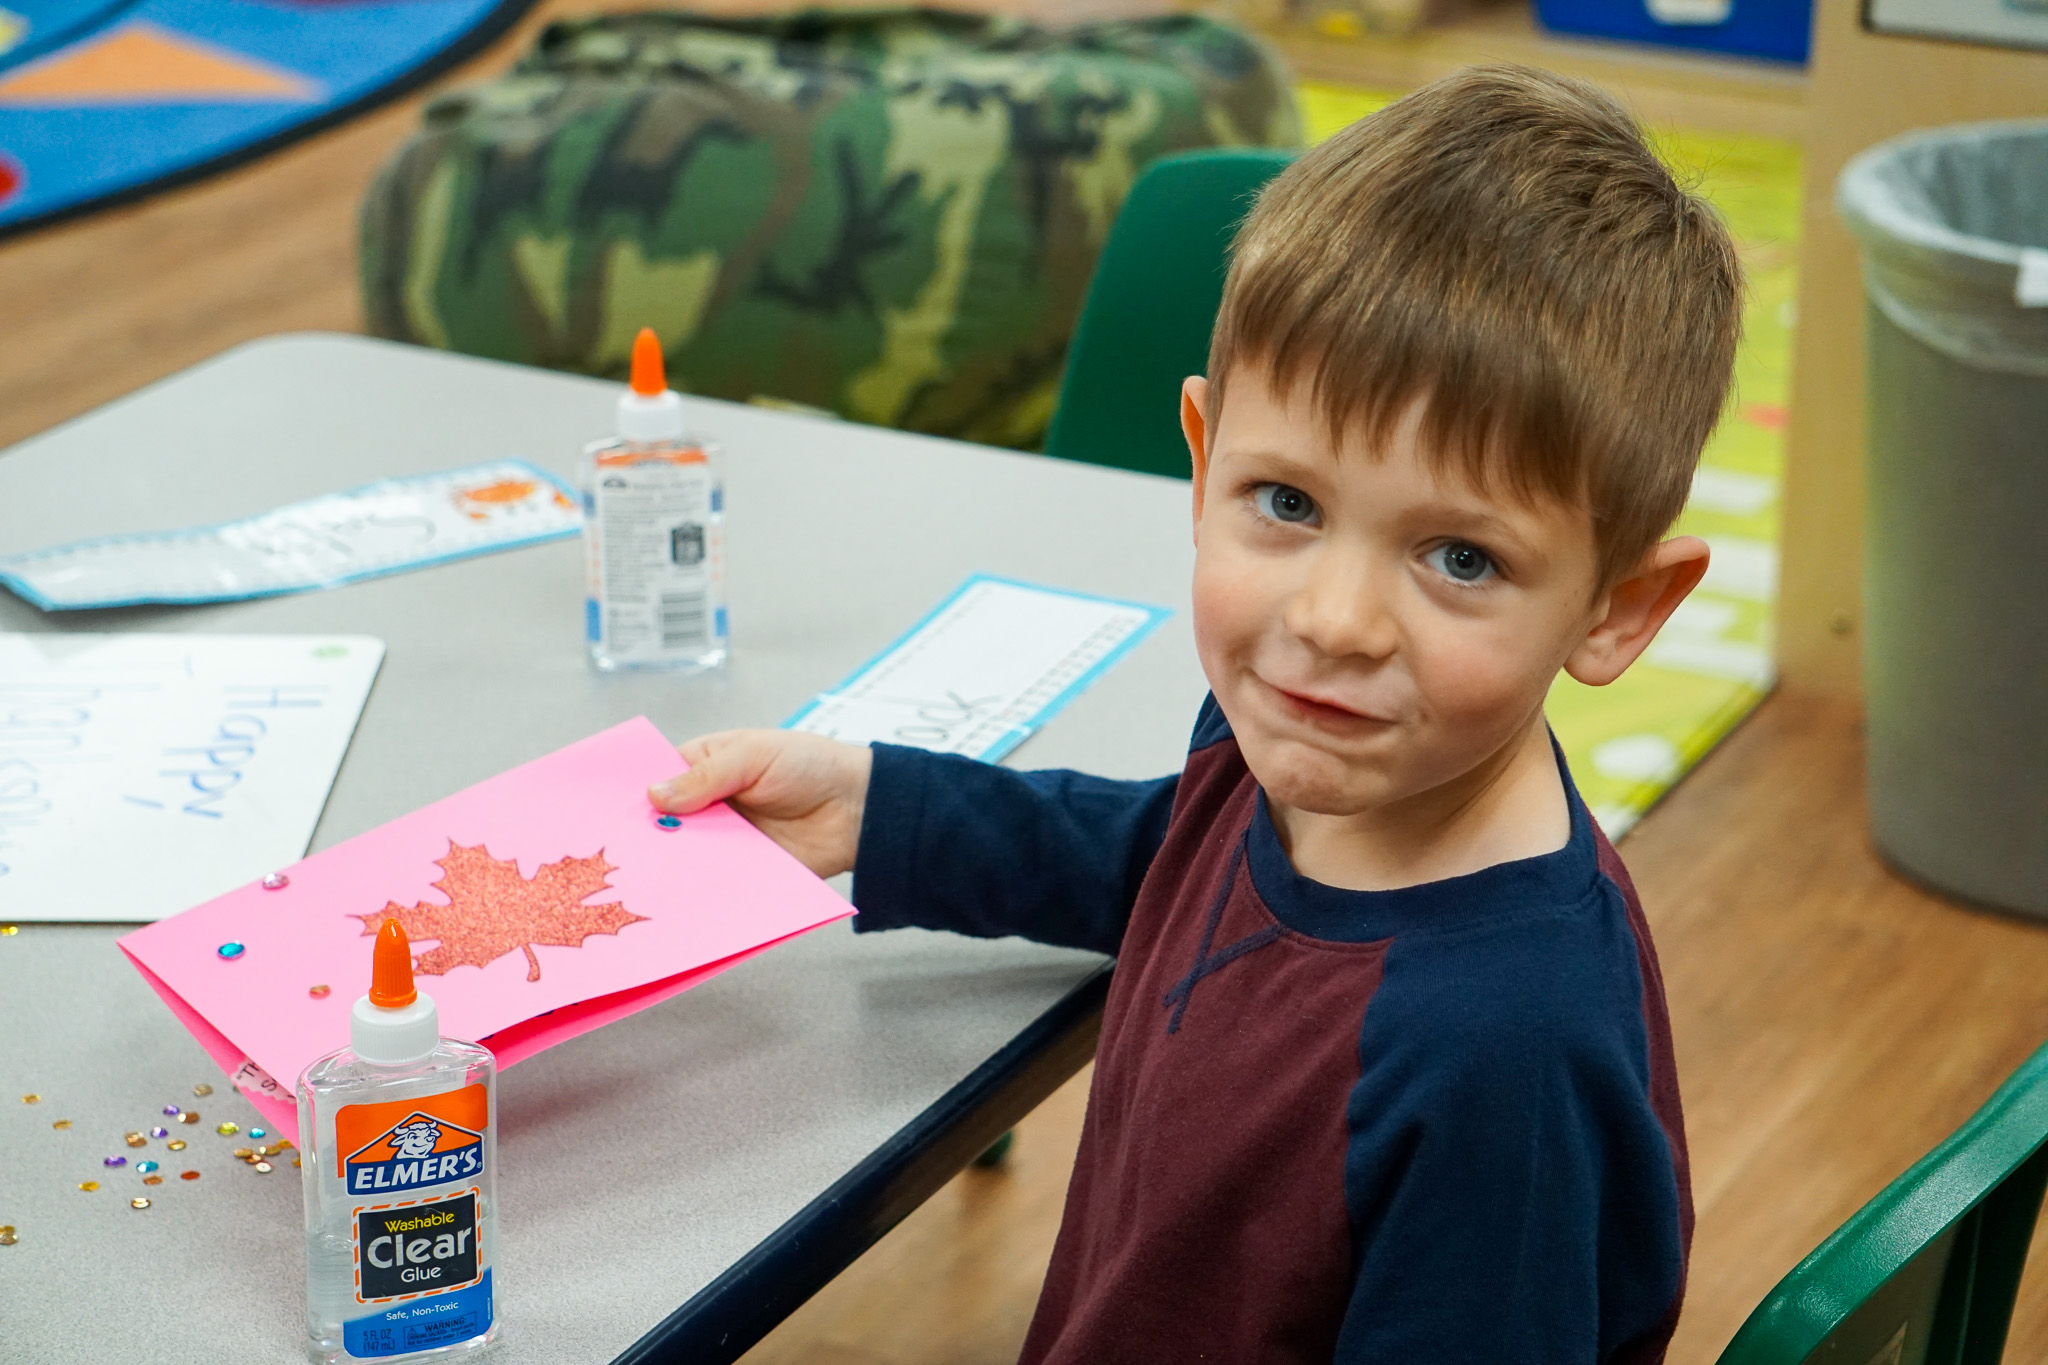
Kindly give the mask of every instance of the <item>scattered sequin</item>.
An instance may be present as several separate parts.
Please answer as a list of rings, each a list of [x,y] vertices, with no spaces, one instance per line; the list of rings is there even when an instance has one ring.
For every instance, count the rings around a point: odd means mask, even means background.
[[[182,1112],[180,1106],[173,1104],[164,1106],[162,1113],[168,1117],[180,1117]]]
[[[126,1165],[128,1158],[120,1155],[112,1155],[103,1159],[103,1165],[107,1167],[122,1167]]]
[[[148,1140],[142,1132],[131,1131],[125,1135],[124,1140],[127,1146],[132,1148],[145,1146]]]
[[[68,1119],[58,1119],[52,1123],[52,1127],[59,1130],[68,1129],[72,1126],[72,1121]]]
[[[213,1089],[210,1084],[202,1083],[193,1085],[193,1095],[203,1097],[210,1095]]]
[[[238,959],[243,956],[246,950],[245,945],[237,941],[230,941],[222,944],[216,949],[218,957],[230,961]]]
[[[199,1122],[201,1117],[199,1113],[195,1111],[185,1111],[177,1115],[179,1122],[187,1124],[195,1124]]]
[[[18,1239],[15,1229],[10,1225],[0,1225],[0,1245],[10,1246],[16,1244]]]
[[[162,1139],[169,1136],[170,1130],[162,1125],[152,1127],[149,1131],[149,1136],[158,1139]]]
[[[671,814],[665,814],[658,817],[656,824],[664,830],[673,830],[679,828],[682,823],[681,818]]]
[[[260,1140],[265,1138],[268,1134],[266,1129],[259,1127],[253,1127],[248,1131],[248,1136],[254,1140]]]
[[[95,1181],[86,1181],[80,1183],[78,1187],[81,1191],[88,1192],[96,1191],[99,1187],[99,1182]]]
[[[240,1132],[239,1125],[232,1121],[227,1121],[218,1125],[216,1129],[217,1133],[224,1136],[232,1136]]]
[[[132,1209],[141,1210],[147,1209],[152,1206],[150,1199],[143,1197],[136,1197],[131,1199],[130,1206]]]
[[[243,1147],[235,1149],[232,1154],[237,1158],[246,1159],[253,1157],[255,1154],[252,1148]]]
[[[22,1102],[26,1104],[35,1104],[40,1102],[41,1098],[39,1094],[32,1093],[22,1095]]]
[[[313,998],[326,998],[331,992],[331,988],[325,984],[316,984],[309,988],[308,995]]]
[[[187,1145],[185,1141],[181,1139],[173,1139],[167,1144],[169,1149],[173,1151],[183,1150]]]
[[[289,879],[287,875],[281,872],[274,872],[262,878],[261,885],[265,890],[275,890],[282,889],[289,885]]]
[[[152,1160],[142,1160],[137,1163],[135,1168],[138,1172],[146,1175],[159,1169],[159,1163]]]
[[[144,1177],[142,1182],[146,1185],[153,1186],[161,1184],[163,1177],[153,1174]]]
[[[273,1164],[266,1160],[259,1160],[253,1163],[253,1168],[257,1173],[266,1174],[271,1173],[273,1169]]]
[[[195,1180],[200,1178],[201,1173],[196,1170],[187,1170],[180,1173],[181,1179],[188,1180]]]
[[[20,932],[18,926],[11,924],[0,925],[0,936],[5,936],[9,937],[14,936]]]

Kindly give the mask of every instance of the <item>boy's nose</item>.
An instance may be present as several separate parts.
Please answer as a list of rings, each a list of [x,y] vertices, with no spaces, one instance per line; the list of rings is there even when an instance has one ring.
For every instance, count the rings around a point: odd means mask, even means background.
[[[1398,627],[1390,607],[1391,573],[1362,555],[1331,554],[1317,557],[1285,608],[1282,619],[1290,632],[1326,657],[1362,656],[1377,660],[1391,655],[1398,646]]]

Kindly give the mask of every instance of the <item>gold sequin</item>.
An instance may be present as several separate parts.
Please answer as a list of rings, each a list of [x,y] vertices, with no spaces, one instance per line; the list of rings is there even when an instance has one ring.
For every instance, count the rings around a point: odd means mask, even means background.
[[[200,1116],[198,1112],[194,1111],[184,1111],[178,1115],[178,1121],[185,1124],[195,1124],[200,1121]]]
[[[132,1148],[144,1147],[149,1139],[141,1132],[131,1131],[124,1135],[125,1144]]]
[[[72,1121],[67,1118],[54,1121],[52,1124],[53,1129],[63,1130],[68,1129],[72,1126]]]
[[[218,1125],[216,1129],[217,1133],[224,1136],[231,1136],[240,1132],[239,1125],[231,1121],[227,1121]]]
[[[150,1199],[143,1197],[136,1197],[130,1200],[131,1208],[138,1210],[148,1209],[152,1205]]]
[[[173,1151],[184,1150],[188,1143],[181,1139],[171,1139],[168,1144],[168,1148]]]
[[[0,1246],[10,1246],[16,1244],[18,1240],[17,1234],[12,1226],[0,1225]]]
[[[291,1164],[298,1169],[301,1165],[301,1159],[295,1156]]]
[[[19,933],[19,927],[13,924],[7,924],[5,925],[0,925],[0,936],[12,937]]]
[[[193,1095],[203,1097],[210,1095],[213,1089],[210,1084],[202,1083],[193,1085]]]
[[[268,1174],[274,1169],[270,1162],[266,1160],[260,1160],[253,1163],[253,1169],[259,1173]]]
[[[253,1149],[245,1147],[232,1150],[235,1157],[245,1159],[255,1155]]]
[[[78,1187],[81,1191],[88,1192],[96,1191],[99,1187],[99,1182],[95,1181],[86,1181],[80,1183]]]
[[[161,1184],[163,1178],[159,1175],[152,1174],[144,1177],[142,1183],[152,1186]]]
[[[21,1098],[23,1103],[28,1104],[35,1104],[40,1102],[41,1096],[35,1093],[24,1094]]]

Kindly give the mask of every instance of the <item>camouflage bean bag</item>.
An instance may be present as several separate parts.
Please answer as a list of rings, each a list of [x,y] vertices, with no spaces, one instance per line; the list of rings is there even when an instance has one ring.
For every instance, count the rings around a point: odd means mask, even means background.
[[[1299,145],[1300,125],[1290,85],[1275,58],[1244,35],[1195,15],[1047,30],[1021,21],[922,9],[734,20],[656,13],[557,22],[507,78],[432,102],[422,131],[381,171],[362,210],[362,278],[371,330],[386,337],[598,375],[623,376],[636,328],[651,324],[662,338],[675,383],[692,392],[743,400],[765,395],[869,422],[1027,448],[1042,439],[1089,276],[1108,228],[1137,172],[1161,155],[1210,145]]]

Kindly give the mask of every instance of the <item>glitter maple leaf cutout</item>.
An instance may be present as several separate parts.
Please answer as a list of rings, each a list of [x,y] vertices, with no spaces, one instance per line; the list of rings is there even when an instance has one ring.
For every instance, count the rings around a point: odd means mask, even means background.
[[[381,912],[353,916],[363,921],[365,936],[376,934],[387,919],[397,919],[411,940],[435,940],[438,946],[416,956],[415,972],[439,976],[460,965],[482,967],[517,948],[526,952],[529,982],[540,980],[541,968],[533,946],[581,947],[585,938],[594,933],[616,934],[628,924],[646,920],[615,902],[586,907],[582,901],[609,886],[606,876],[615,868],[604,859],[603,850],[588,858],[567,857],[540,867],[532,879],[522,877],[516,860],[494,859],[483,845],[467,849],[450,841],[448,854],[437,861],[445,875],[431,885],[449,897],[448,906],[422,902],[408,908],[391,901]]]

